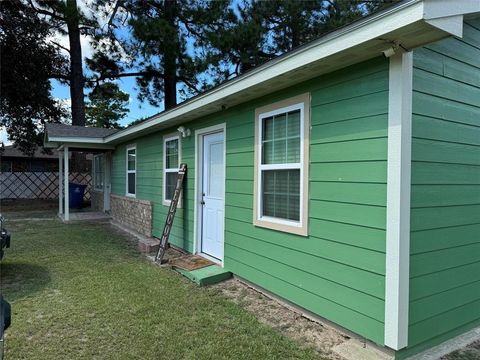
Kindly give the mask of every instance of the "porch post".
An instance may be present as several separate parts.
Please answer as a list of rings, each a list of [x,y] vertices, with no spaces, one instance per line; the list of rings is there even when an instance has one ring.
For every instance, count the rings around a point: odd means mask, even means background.
[[[103,191],[104,190],[103,194],[104,196],[104,206],[103,211],[105,212],[110,211],[110,204],[111,182],[111,161],[112,157],[110,151],[104,153],[104,187]]]
[[[63,171],[62,152],[58,151],[59,164],[58,179],[58,191],[59,211],[58,215],[61,216],[63,213]]]
[[[69,221],[69,149],[66,145],[64,148],[64,182],[65,196],[64,215],[64,219],[65,221]]]

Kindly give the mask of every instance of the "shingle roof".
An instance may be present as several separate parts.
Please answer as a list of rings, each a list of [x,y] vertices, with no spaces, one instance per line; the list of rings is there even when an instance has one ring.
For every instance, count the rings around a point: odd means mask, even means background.
[[[102,138],[112,134],[118,131],[117,129],[98,128],[92,127],[87,127],[77,126],[62,124],[55,124],[51,123],[46,125],[46,131],[49,137],[79,137],[98,138]]]
[[[21,150],[17,148],[13,145],[7,145],[9,146],[5,146],[4,150],[0,152],[0,156],[3,157],[20,157],[25,158],[30,157],[22,152]],[[33,156],[33,158],[41,159],[58,158],[58,153],[56,150],[52,150],[50,149],[51,154],[48,154],[44,153],[44,151],[43,147],[38,147],[35,152]]]

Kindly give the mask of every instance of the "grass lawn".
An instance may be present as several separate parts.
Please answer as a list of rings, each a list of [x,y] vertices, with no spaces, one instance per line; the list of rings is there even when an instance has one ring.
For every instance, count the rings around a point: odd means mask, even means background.
[[[199,288],[172,271],[156,266],[141,257],[135,250],[133,244],[120,233],[107,224],[97,223],[74,223],[66,225],[56,220],[6,222],[12,234],[12,247],[7,249],[1,270],[3,295],[12,304],[13,324],[6,334],[6,359],[247,359],[320,359],[315,351],[296,343],[270,328],[261,324],[249,313],[206,288]]]

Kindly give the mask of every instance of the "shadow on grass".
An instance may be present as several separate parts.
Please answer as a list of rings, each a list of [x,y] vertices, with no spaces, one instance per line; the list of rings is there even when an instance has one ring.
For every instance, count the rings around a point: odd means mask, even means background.
[[[46,287],[51,281],[50,271],[45,267],[29,263],[7,262],[1,264],[1,293],[10,301],[15,301],[40,291]]]

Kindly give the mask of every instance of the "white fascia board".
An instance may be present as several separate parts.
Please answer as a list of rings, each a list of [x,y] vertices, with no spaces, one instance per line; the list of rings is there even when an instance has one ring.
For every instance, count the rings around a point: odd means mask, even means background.
[[[424,20],[434,19],[453,16],[458,15],[464,15],[473,13],[480,12],[480,0],[424,0]]]
[[[424,20],[429,24],[450,34],[457,37],[463,37],[463,15],[453,15],[453,16]]]
[[[304,46],[296,51],[284,55],[256,68],[251,71],[190,100],[169,111],[164,112],[144,122],[106,137],[105,142],[110,143],[146,130],[151,127],[156,126],[195,112],[208,105],[221,104],[221,100],[237,95],[248,89],[288,73],[302,68],[354,47],[375,39],[380,39],[387,34],[420,21],[427,23],[448,34],[461,36],[463,24],[463,14],[471,13],[480,11],[480,0],[411,0],[399,4],[385,11],[372,16],[325,36],[318,40]]]
[[[48,142],[70,143],[74,143],[93,144],[101,144],[105,143],[105,142],[104,138],[99,138],[79,137],[81,136],[73,137],[52,137],[48,136]]]
[[[408,345],[409,277],[410,243],[410,208],[412,109],[413,57],[412,52],[394,54],[390,59],[389,80],[388,131],[387,197],[386,220],[386,264],[385,287],[385,330],[384,337],[385,345],[395,350],[400,350]]]
[[[88,138],[75,137],[75,138],[70,137],[70,138],[59,137],[57,138],[50,138],[48,142],[44,143],[44,147],[49,148],[56,148],[60,149],[64,147],[77,148],[93,149],[104,150],[114,150],[116,146],[109,144],[105,144],[103,139],[95,139],[98,140],[93,142]]]
[[[162,113],[150,120],[106,137],[104,141],[108,143],[139,132],[197,110],[202,107],[211,104],[277,77],[353,47],[377,38],[423,19],[423,2],[419,0],[411,0],[388,10],[348,26],[309,44],[298,50],[287,54],[258,67],[244,75],[229,81],[204,94],[200,95],[172,110]]]
[[[424,0],[424,16],[425,22],[454,36],[461,37],[463,36],[463,17],[468,14],[480,12],[480,0]]]

